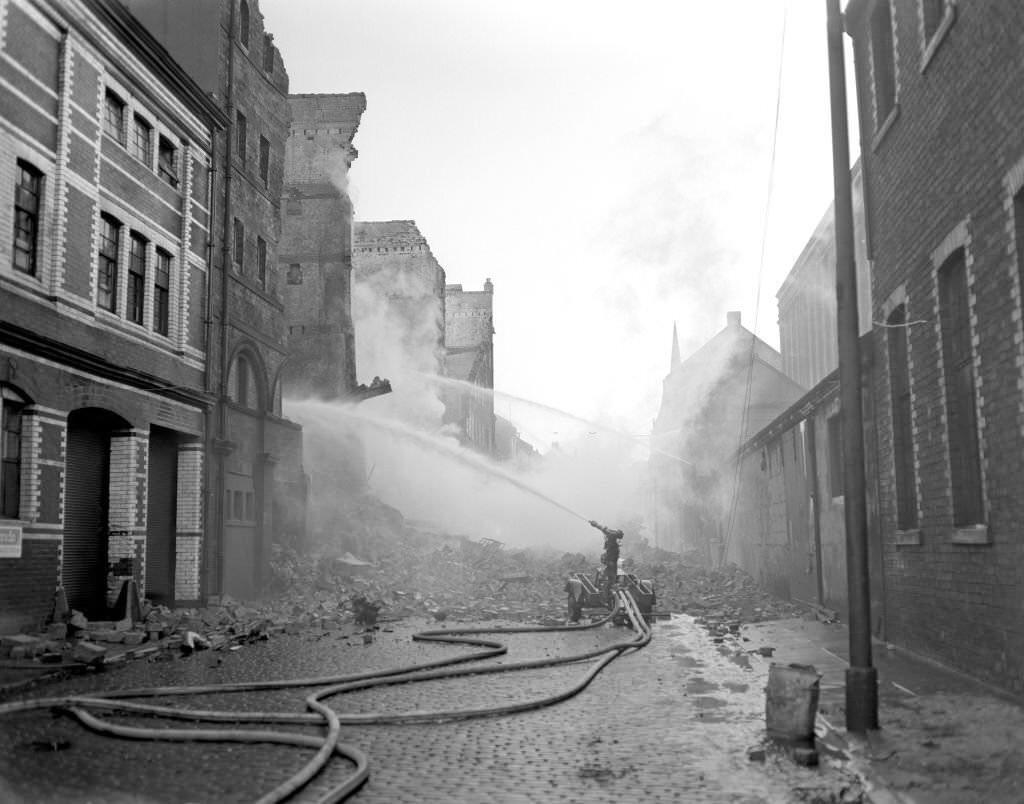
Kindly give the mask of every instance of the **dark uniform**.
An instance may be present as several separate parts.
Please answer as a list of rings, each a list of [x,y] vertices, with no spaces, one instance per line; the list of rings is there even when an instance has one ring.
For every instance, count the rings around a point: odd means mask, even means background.
[[[624,536],[623,531],[601,525],[593,520],[588,523],[602,532],[605,536],[604,551],[601,557],[601,561],[604,567],[603,589],[607,603],[611,606],[613,604],[612,591],[617,581],[619,554],[619,542]]]

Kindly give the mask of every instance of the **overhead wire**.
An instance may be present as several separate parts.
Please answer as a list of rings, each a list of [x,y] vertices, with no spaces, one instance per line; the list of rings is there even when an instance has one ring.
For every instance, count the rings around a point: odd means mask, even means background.
[[[717,562],[711,557],[713,564],[724,564],[736,527],[736,520],[739,497],[742,460],[741,450],[746,438],[746,431],[749,421],[754,369],[756,359],[757,335],[767,240],[774,187],[775,171],[781,104],[788,9],[784,4],[780,37],[774,118],[767,187],[763,219],[759,263],[757,277],[753,327],[747,366],[747,373],[735,459],[730,504],[728,513],[726,533]]]

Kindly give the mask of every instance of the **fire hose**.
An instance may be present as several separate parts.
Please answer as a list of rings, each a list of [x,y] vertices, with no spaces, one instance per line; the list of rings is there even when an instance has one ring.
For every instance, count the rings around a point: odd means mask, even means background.
[[[0,716],[17,712],[51,708],[70,712],[82,725],[99,734],[135,740],[182,742],[192,741],[282,744],[316,748],[316,753],[297,773],[258,799],[256,804],[275,804],[290,797],[315,777],[335,755],[348,759],[357,766],[350,775],[318,800],[318,804],[333,804],[344,800],[363,785],[370,775],[369,757],[356,747],[339,742],[341,726],[445,722],[518,713],[557,704],[583,691],[606,666],[624,652],[637,650],[650,643],[651,631],[630,592],[616,589],[614,610],[605,617],[587,625],[457,629],[424,631],[413,635],[413,640],[479,647],[483,650],[450,658],[387,670],[341,676],[232,683],[197,686],[137,688],[83,696],[63,696],[0,704]],[[575,684],[557,693],[523,702],[493,707],[398,713],[338,713],[322,700],[361,689],[475,675],[482,675],[555,666],[598,659]],[[608,623],[621,609],[636,633],[631,639],[572,655],[497,665],[463,665],[507,654],[507,645],[474,637],[480,634],[506,634],[588,630]],[[295,688],[317,687],[305,700],[308,713],[254,712],[185,709],[131,702],[126,699]],[[90,709],[212,723],[294,724],[327,727],[323,735],[313,736],[275,730],[188,728],[149,728],[110,723],[90,713]]]

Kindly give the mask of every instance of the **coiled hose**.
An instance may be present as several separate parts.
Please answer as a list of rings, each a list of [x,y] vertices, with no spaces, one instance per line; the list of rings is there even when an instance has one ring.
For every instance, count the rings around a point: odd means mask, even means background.
[[[323,769],[334,754],[355,763],[355,771],[318,800],[318,804],[334,804],[350,796],[369,778],[369,758],[356,747],[338,742],[341,726],[438,722],[506,715],[544,707],[566,700],[584,690],[603,668],[622,653],[644,647],[651,640],[651,631],[629,591],[616,591],[616,607],[608,616],[587,625],[432,630],[414,634],[413,640],[479,647],[483,650],[444,659],[387,670],[340,676],[188,686],[139,688],[80,696],[64,696],[0,704],[0,716],[30,710],[56,708],[69,711],[80,723],[96,733],[137,740],[267,743],[316,748],[314,756],[294,775],[258,799],[256,804],[277,804],[297,792]],[[567,689],[541,698],[494,707],[400,713],[339,713],[323,702],[326,698],[360,689],[474,675],[483,675],[575,663],[597,659],[581,679]],[[598,649],[556,658],[538,659],[500,665],[463,665],[507,654],[507,646],[474,635],[577,631],[600,627],[622,610],[636,633],[632,638]],[[130,702],[131,698],[195,695],[316,686],[316,690],[305,698],[307,713],[254,712],[184,709]],[[105,721],[88,712],[92,709],[210,723],[293,724],[327,726],[324,734],[318,737],[276,730],[188,728],[172,729],[125,726]]]

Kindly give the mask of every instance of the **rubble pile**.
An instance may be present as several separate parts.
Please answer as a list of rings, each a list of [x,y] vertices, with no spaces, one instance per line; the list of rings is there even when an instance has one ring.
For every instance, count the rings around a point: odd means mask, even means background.
[[[509,551],[495,541],[448,540],[439,545],[432,536],[411,532],[404,543],[379,552],[377,561],[371,563],[346,552],[339,555],[327,551],[306,556],[279,547],[274,564],[289,568],[284,574],[295,578],[268,604],[281,612],[289,612],[308,623],[324,618],[367,621],[369,611],[375,611],[384,620],[412,616],[430,616],[439,621],[493,619],[565,620],[564,567],[524,551]]]
[[[42,634],[0,636],[0,666],[16,669],[24,665],[98,666],[127,658],[168,659],[202,650],[233,650],[278,634],[317,630],[364,638],[381,623],[419,615],[442,621],[516,620],[544,624],[562,624],[567,616],[565,581],[572,572],[593,573],[600,564],[597,555],[512,550],[492,539],[475,540],[413,525],[395,510],[368,496],[349,506],[347,517],[337,520],[340,533],[322,537],[308,552],[276,544],[270,564],[269,595],[260,601],[237,601],[226,595],[208,599],[206,607],[172,609],[137,598],[122,607],[122,620],[90,622],[79,612],[55,606],[53,621]],[[778,599],[760,588],[753,578],[735,566],[713,569],[701,565],[696,558],[654,549],[641,539],[628,541],[623,569],[655,583],[657,611],[691,614],[717,638],[739,633],[741,624],[788,617],[835,615],[827,610],[812,611]]]
[[[678,556],[653,562],[633,563],[632,571],[642,578],[653,580],[657,595],[657,609],[691,615],[714,635],[736,634],[744,623],[808,616],[808,609],[798,604],[780,599],[763,589],[753,577],[734,565],[714,568],[688,563]]]

